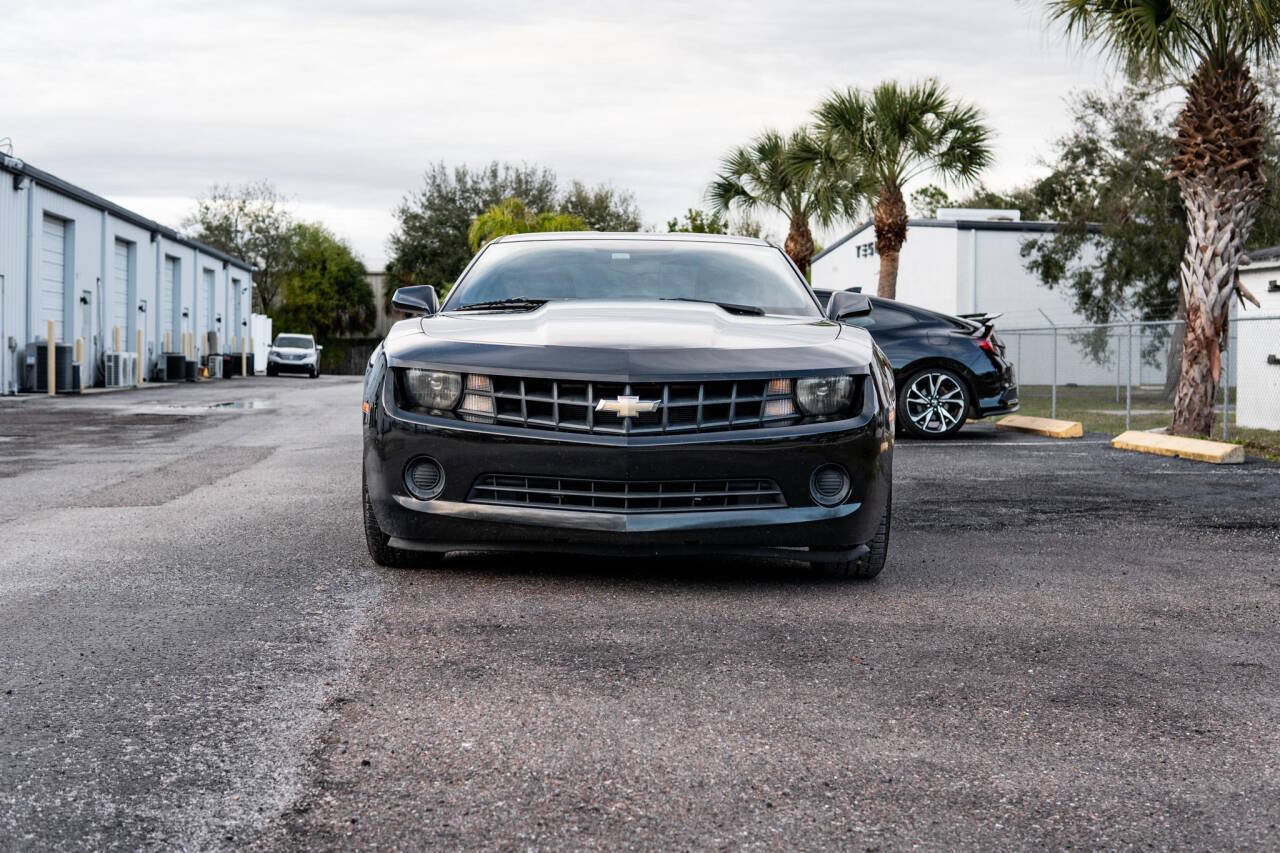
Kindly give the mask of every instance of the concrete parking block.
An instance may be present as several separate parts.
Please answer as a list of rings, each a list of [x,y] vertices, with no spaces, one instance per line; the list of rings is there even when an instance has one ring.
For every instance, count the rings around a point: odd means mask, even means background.
[[[1218,464],[1238,464],[1244,462],[1244,451],[1242,446],[1228,443],[1141,431],[1130,430],[1114,438],[1111,443],[1114,448]]]
[[[1083,427],[1081,422],[1019,415],[1009,415],[996,423],[997,429],[1008,429],[1056,438],[1079,438],[1083,436]]]

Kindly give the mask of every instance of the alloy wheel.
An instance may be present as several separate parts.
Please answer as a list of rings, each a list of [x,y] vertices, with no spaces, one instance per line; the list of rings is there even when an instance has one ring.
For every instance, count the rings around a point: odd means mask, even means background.
[[[967,404],[963,389],[954,377],[948,374],[928,372],[918,376],[908,388],[905,397],[906,414],[916,428],[925,433],[940,434],[948,432],[964,419]]]

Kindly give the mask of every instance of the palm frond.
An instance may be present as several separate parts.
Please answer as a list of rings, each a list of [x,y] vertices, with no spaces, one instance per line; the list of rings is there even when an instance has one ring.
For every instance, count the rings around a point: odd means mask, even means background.
[[[841,219],[854,219],[860,208],[860,199],[844,168],[846,161],[836,155],[829,143],[804,126],[785,135],[773,129],[764,131],[747,145],[732,150],[722,159],[720,171],[707,189],[706,198],[715,213],[727,213],[735,208],[747,215],[763,208],[770,208],[791,219],[798,217],[816,220],[826,227]]]
[[[1048,20],[1072,38],[1112,56],[1131,77],[1154,79],[1170,75],[1186,76],[1202,65],[1222,69],[1235,57],[1263,63],[1280,55],[1280,0],[1048,0]]]
[[[843,162],[846,178],[863,198],[871,200],[886,190],[900,192],[911,179],[927,172],[935,172],[946,179],[962,183],[971,183],[992,160],[991,133],[977,107],[955,101],[935,78],[904,84],[887,80],[866,93],[851,89],[834,92],[813,112],[820,137]]]

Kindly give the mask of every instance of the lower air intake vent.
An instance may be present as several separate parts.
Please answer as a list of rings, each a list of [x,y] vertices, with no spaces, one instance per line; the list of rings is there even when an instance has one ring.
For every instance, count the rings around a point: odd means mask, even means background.
[[[620,513],[682,512],[782,507],[786,504],[778,485],[771,480],[753,478],[728,480],[666,481],[623,481],[570,479],[491,474],[479,476],[472,488],[468,500],[474,503]]]

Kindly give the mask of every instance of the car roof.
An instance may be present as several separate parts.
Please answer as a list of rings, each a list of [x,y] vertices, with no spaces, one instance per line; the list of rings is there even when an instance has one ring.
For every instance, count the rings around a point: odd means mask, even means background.
[[[618,232],[579,231],[575,232],[543,232],[506,235],[496,238],[492,243],[507,242],[546,242],[592,240],[685,242],[738,244],[766,246],[772,245],[761,239],[743,236],[681,232]]]

